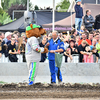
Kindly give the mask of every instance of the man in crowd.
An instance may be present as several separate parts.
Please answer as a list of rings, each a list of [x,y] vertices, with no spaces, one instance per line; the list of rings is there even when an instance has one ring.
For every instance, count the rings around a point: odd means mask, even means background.
[[[87,39],[87,38],[86,34],[88,33],[84,32],[82,34],[82,38],[78,43],[79,46],[81,44],[83,40],[86,40],[89,45],[93,44],[91,42],[91,40]]]
[[[96,45],[99,41],[99,34],[96,34],[94,38],[95,38],[97,42]]]
[[[15,37],[11,37],[11,42],[12,43],[8,44],[8,48],[9,60],[12,62],[17,62],[18,59],[16,55],[17,54],[19,53],[15,51],[17,50],[14,48],[16,48],[15,41],[16,41]]]
[[[74,29],[71,31],[71,38],[73,38],[75,40],[76,39],[77,31],[78,30]]]
[[[100,29],[100,12],[99,15],[98,14],[95,18],[94,29]]]
[[[91,42],[92,43],[93,38],[93,34],[92,30],[89,34],[89,38],[88,38]]]
[[[83,40],[81,44],[81,46],[80,44],[78,48],[79,56],[79,62],[83,62],[83,55],[91,55],[91,53],[86,52],[85,49],[87,44],[88,44],[86,40]]]
[[[5,44],[9,45],[7,44],[11,43],[11,37],[12,33],[10,32],[6,32],[5,35],[5,39],[4,37]]]
[[[91,10],[86,10],[86,15],[84,17],[84,24],[86,29],[90,32],[92,31],[92,28],[95,21],[94,20],[93,16],[91,14]]]
[[[3,41],[4,37],[4,33],[0,32],[0,58],[4,52],[4,48],[5,42]]]
[[[76,16],[75,21],[75,26],[76,30],[80,31],[80,30],[82,23],[83,11],[83,9],[81,5],[81,0],[77,0],[76,2],[75,9]]]
[[[39,43],[40,47],[44,47],[46,43],[47,40],[46,37],[43,37],[43,39],[41,43],[40,44]],[[46,53],[41,53],[41,61],[39,62],[44,62],[46,58]]]
[[[49,42],[45,45],[48,46],[49,53],[48,54],[49,64],[51,75],[51,83],[56,83],[56,73],[57,75],[58,81],[59,83],[62,82],[62,77],[60,69],[56,66],[55,65],[55,53],[59,53],[64,51],[64,44],[58,37],[58,33],[59,32],[55,31],[53,32],[52,33],[52,38],[48,41]]]

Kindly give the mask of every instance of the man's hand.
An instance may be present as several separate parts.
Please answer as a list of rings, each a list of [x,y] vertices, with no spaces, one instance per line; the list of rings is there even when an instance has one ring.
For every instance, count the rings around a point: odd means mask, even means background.
[[[46,46],[47,47],[51,44],[47,43]]]
[[[55,51],[53,50],[51,50],[50,53],[55,53]]]

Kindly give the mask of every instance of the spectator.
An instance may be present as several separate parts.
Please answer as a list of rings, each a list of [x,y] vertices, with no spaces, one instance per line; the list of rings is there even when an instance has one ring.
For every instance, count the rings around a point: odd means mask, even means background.
[[[14,31],[13,34],[15,34],[19,37],[21,37],[21,35],[18,31]]]
[[[73,59],[71,53],[71,49],[69,48],[68,47],[64,53],[65,57],[67,57],[67,62],[72,62]]]
[[[84,32],[85,26],[82,25],[81,28],[80,32]]]
[[[98,14],[95,18],[94,29],[100,29],[100,12],[99,15]]]
[[[14,36],[16,40],[15,42],[16,46],[16,50],[18,50],[18,38],[17,34],[13,34],[12,36]],[[14,32],[13,31],[13,33],[14,33]]]
[[[90,32],[92,31],[93,23],[95,22],[94,19],[91,14],[91,10],[86,10],[86,15],[84,17],[84,24],[86,29]]]
[[[98,42],[96,45],[96,50],[98,50],[99,58],[100,56],[100,38]]]
[[[92,50],[93,55],[93,59],[94,63],[98,63],[99,55],[97,52],[96,47],[93,47]]]
[[[64,39],[64,50],[68,50],[67,49],[69,46],[68,39],[66,35],[63,35]],[[67,60],[68,56],[64,55],[65,57],[65,62],[67,62]]]
[[[71,62],[74,62],[73,59],[75,56],[72,55],[74,54],[78,54],[78,51],[76,46],[75,45],[75,41],[74,40],[70,40],[69,43],[69,47],[67,48],[70,48],[71,55],[72,57]],[[68,59],[68,61],[69,61],[69,60]]]
[[[91,42],[92,43],[93,38],[93,34],[92,30],[89,34],[89,38],[88,38]]]
[[[76,29],[73,29],[71,32],[71,39],[72,37],[75,41],[77,33]]]
[[[40,44],[39,43],[40,47],[44,47],[47,41],[45,37],[43,37],[43,39],[41,43]],[[46,59],[46,53],[42,53],[44,54],[41,54],[41,58],[40,62],[44,62]]]
[[[88,44],[86,40],[83,40],[81,44],[81,46],[80,44],[78,48],[79,58],[79,62],[83,62],[83,55],[87,54],[91,55],[88,53],[87,53],[85,49]]]
[[[51,74],[51,83],[56,83],[56,75],[57,73],[58,82],[62,82],[62,77],[61,73],[60,68],[59,69],[56,65],[55,67],[55,52],[58,53],[59,52],[63,52],[64,50],[64,44],[58,37],[58,33],[59,32],[55,31],[53,32],[52,33],[52,39],[50,39],[46,45],[47,46],[48,46],[49,51],[48,56],[49,62],[49,66]]]
[[[79,41],[78,46],[81,44],[83,40],[86,40],[89,45],[91,45],[92,44],[90,40],[88,38],[87,40],[86,32],[83,32],[82,35],[82,39]]]
[[[16,48],[15,41],[16,41],[14,37],[11,38],[11,42],[12,43],[8,44],[8,47],[9,59],[11,62],[17,62],[18,59],[16,55],[17,54],[19,53],[15,51],[17,50],[14,48]]]
[[[0,38],[4,39],[5,37],[4,33],[0,32]]]
[[[5,43],[1,37],[0,40],[0,58],[4,52],[4,47]],[[0,34],[1,36],[1,32]]]
[[[7,43],[7,45],[11,43],[11,37],[12,33],[10,32],[6,32],[5,34],[5,38],[4,39],[6,45]]]
[[[97,41],[94,37],[92,41],[92,46],[95,47],[96,47],[96,45]]]
[[[75,44],[78,48],[78,44],[80,40],[81,40],[79,35],[76,36],[76,42]]]
[[[83,11],[82,5],[81,4],[81,0],[77,0],[76,2],[75,9],[76,16],[75,21],[75,29],[79,31],[80,31],[80,30],[82,23]]]
[[[52,33],[49,33],[48,38],[47,36],[47,40],[50,40],[52,37]]]
[[[18,38],[18,46],[17,50],[19,53],[20,54],[21,53],[23,58],[23,62],[26,62],[25,53],[26,40],[27,40],[25,33],[21,33],[21,37]]]
[[[77,47],[75,45],[75,41],[74,40],[70,40],[69,43],[69,47],[67,48],[70,48],[71,52],[71,56],[73,54],[77,54],[78,52]]]
[[[99,41],[99,34],[96,34],[94,38],[95,38],[97,42],[96,45]]]
[[[87,54],[84,55],[84,63],[93,63],[93,56],[91,50],[92,47],[93,49],[93,46],[86,46],[85,51],[86,49]],[[90,54],[90,55],[89,56],[89,54]]]
[[[4,39],[3,41],[4,37],[4,33],[0,32],[0,58],[4,52],[5,55],[5,49],[7,48],[7,44],[6,46]]]

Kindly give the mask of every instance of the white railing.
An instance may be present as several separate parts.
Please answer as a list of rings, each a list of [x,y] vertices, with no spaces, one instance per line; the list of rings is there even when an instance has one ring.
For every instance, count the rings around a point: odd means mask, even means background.
[[[11,62],[8,57],[5,57],[4,53],[0,59],[0,63],[7,63]],[[72,63],[79,63],[79,55],[78,54],[74,54],[72,55],[73,59]],[[23,57],[20,53],[18,56],[17,54],[18,62],[18,63],[22,63],[23,61]],[[65,56],[63,56],[62,64],[63,63],[65,62]],[[48,63],[48,59],[47,60],[46,58],[45,63]]]
[[[7,63],[11,62],[8,57],[5,57],[4,53],[0,59],[0,63]],[[18,60],[18,64],[19,63],[23,62],[23,58],[21,54],[19,55],[17,55]]]

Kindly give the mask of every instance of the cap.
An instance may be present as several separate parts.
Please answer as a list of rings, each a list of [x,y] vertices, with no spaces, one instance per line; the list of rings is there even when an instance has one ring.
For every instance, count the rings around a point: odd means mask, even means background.
[[[6,32],[5,34],[5,38],[8,38],[6,37],[12,34],[13,33],[9,32]]]
[[[33,27],[33,29],[36,28],[40,28],[40,26],[35,24],[33,24],[31,28],[31,26],[27,26],[26,29],[26,31],[28,31],[32,29]]]
[[[77,0],[76,2],[81,2],[81,0]]]

